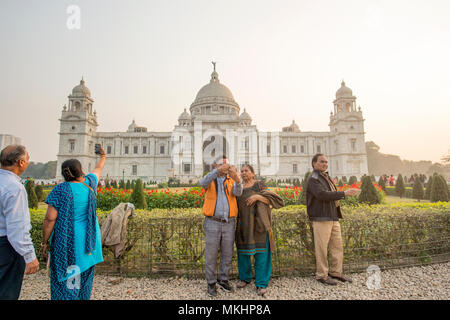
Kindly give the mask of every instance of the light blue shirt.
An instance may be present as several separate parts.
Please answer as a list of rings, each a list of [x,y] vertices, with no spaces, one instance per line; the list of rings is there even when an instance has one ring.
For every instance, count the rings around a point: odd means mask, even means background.
[[[213,181],[217,178],[217,197],[215,210],[214,215],[216,217],[228,221],[229,215],[229,206],[227,197],[225,191],[224,185],[224,181],[226,177],[219,177],[217,168],[213,170],[200,180],[200,185],[206,190]],[[243,191],[243,184],[234,182],[232,192],[236,197],[241,196]]]
[[[14,173],[8,170],[0,169],[0,236],[6,236],[9,242],[16,252],[22,256],[27,264],[36,259],[35,252],[30,233],[31,227],[27,193],[18,176]]]

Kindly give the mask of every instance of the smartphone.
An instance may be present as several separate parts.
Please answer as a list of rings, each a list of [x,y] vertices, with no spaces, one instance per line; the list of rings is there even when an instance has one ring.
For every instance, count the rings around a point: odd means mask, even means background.
[[[101,149],[100,151],[101,145],[99,144],[95,144],[95,154],[96,154],[100,155],[101,153]]]

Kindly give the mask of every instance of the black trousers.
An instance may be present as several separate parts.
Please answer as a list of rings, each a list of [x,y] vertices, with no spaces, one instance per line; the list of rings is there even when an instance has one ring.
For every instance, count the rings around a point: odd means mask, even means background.
[[[22,256],[17,253],[8,241],[6,236],[0,238],[0,300],[16,300],[19,298],[26,264]]]

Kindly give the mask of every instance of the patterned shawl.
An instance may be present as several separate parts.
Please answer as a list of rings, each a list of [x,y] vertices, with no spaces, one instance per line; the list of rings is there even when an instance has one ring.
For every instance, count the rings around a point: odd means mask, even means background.
[[[69,182],[65,182],[56,186],[51,192],[44,202],[52,206],[58,211],[58,215],[52,235],[50,247],[51,260],[59,282],[67,278],[68,267],[76,264],[74,249],[74,200],[72,190]],[[88,210],[88,218],[86,230],[87,236],[85,246],[85,252],[88,253],[92,252],[95,246],[96,234],[96,211],[97,207],[96,194],[96,187],[89,191]],[[89,182],[89,185],[95,186],[95,180],[89,175],[85,177]]]

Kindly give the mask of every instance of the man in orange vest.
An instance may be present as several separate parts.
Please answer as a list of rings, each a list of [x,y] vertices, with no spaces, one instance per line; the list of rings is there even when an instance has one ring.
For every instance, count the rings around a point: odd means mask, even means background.
[[[204,226],[205,238],[205,274],[208,285],[207,292],[210,296],[217,297],[216,281],[225,292],[232,292],[233,288],[228,281],[230,268],[231,270],[235,235],[235,220],[238,210],[236,197],[242,195],[243,187],[237,169],[230,165],[227,158],[224,156],[214,162],[215,169],[213,170],[200,180],[200,185],[206,190],[205,199],[202,211],[205,216]],[[219,271],[218,277],[216,278],[217,257],[219,249],[221,253]]]

